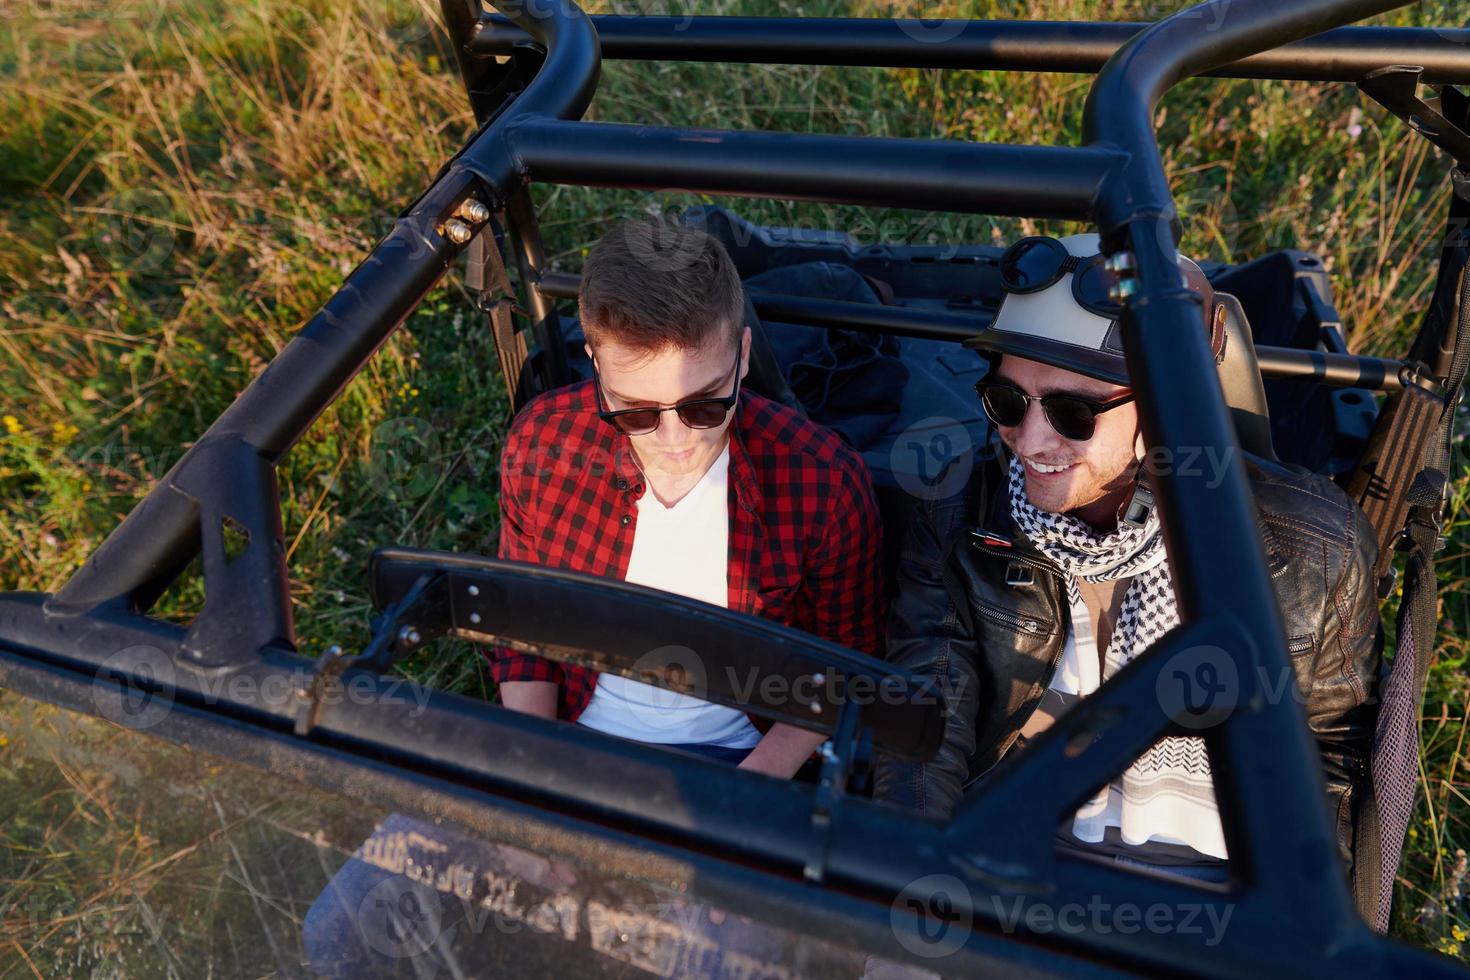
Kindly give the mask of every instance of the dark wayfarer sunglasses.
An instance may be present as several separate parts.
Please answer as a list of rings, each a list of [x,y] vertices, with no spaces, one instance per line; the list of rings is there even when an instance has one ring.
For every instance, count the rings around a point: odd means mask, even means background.
[[[1019,426],[1024,420],[1030,401],[1040,402],[1049,423],[1064,438],[1074,441],[1088,441],[1095,433],[1097,416],[1129,402],[1135,397],[1132,392],[1101,402],[1066,393],[1052,393],[1040,396],[1031,395],[1008,383],[983,380],[975,384],[975,389],[980,398],[986,414],[995,425],[1008,428]]]
[[[743,351],[743,333],[738,341],[734,367],[732,371],[736,374],[734,390],[730,396],[717,398],[703,397],[690,399],[666,408],[636,408],[607,412],[594,357],[592,365],[599,417],[629,435],[641,435],[656,431],[664,412],[674,411],[685,425],[693,429],[710,429],[722,424],[737,401],[741,383],[739,368]]]
[[[1105,257],[1100,254],[1087,257],[1072,256],[1062,242],[1049,236],[1031,236],[1018,240],[1001,255],[1000,264],[1002,286],[1007,293],[1026,294],[1046,289],[1068,273],[1073,273],[1072,291],[1075,301],[1085,309],[1109,319],[1117,319],[1121,308],[1120,303],[1110,297],[1110,288],[1117,278],[1104,267]]]

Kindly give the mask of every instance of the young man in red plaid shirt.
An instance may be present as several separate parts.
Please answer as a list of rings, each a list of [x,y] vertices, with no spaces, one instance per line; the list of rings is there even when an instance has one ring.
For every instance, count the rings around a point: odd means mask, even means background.
[[[621,579],[772,619],[862,652],[878,655],[882,616],[881,529],[869,476],[862,460],[831,431],[740,386],[749,369],[751,341],[740,278],[720,242],[697,230],[643,219],[624,224],[600,239],[586,260],[578,303],[595,377],[534,399],[514,420],[502,454],[500,557]],[[514,710],[577,722],[613,735],[685,749],[783,778],[793,775],[824,737],[781,723],[762,734],[742,712],[615,676],[501,649],[490,656],[503,703]]]

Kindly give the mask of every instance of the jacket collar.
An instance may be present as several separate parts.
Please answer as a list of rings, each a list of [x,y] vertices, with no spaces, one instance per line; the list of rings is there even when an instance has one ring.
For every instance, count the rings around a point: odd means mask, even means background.
[[[990,468],[990,478],[982,482],[990,491],[980,500],[976,515],[980,523],[970,531],[972,539],[994,547],[1007,548],[1023,556],[1048,562],[1014,523],[1009,504],[1007,469],[1010,457],[998,436],[992,435],[988,448],[988,458],[984,465]]]

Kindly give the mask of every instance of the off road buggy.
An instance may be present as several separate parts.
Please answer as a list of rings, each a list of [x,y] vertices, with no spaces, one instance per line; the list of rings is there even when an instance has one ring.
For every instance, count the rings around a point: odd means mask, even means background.
[[[443,14],[479,128],[328,302],[57,593],[0,595],[0,683],[14,695],[63,709],[72,761],[120,766],[191,808],[210,779],[221,834],[244,834],[237,875],[251,902],[212,907],[199,957],[223,974],[578,975],[1212,975],[1459,974],[1454,962],[1379,936],[1414,787],[1418,703],[1435,631],[1433,563],[1450,473],[1449,431],[1470,352],[1465,223],[1469,211],[1469,31],[1344,27],[1402,4],[1396,0],[1216,0],[1152,24],[587,17],[567,0],[500,4],[500,16],[469,0],[444,0]],[[548,267],[529,194],[532,182],[648,188],[1089,221],[1124,278],[1123,330],[1148,442],[1180,454],[1241,448],[1331,474],[1359,499],[1381,536],[1381,590],[1404,596],[1373,762],[1378,805],[1350,887],[1336,862],[1313,749],[1298,703],[1259,690],[1290,665],[1243,477],[1179,465],[1157,481],[1185,623],[1062,720],[940,824],[864,798],[863,777],[877,751],[922,758],[936,749],[945,719],[930,682],[787,628],[632,586],[472,555],[382,549],[366,573],[378,614],[366,649],[306,659],[295,651],[275,465],[436,282],[461,258],[495,340],[513,406],[583,375],[575,325],[558,309],[578,280]],[[1227,358],[1216,369],[1174,265],[1180,225],[1152,127],[1153,107],[1170,86],[1199,74],[1353,83],[1443,150],[1454,187],[1435,291],[1414,344],[1399,361],[1348,352],[1320,259],[1292,249],[1206,270],[1229,305]],[[895,541],[907,505],[987,435],[974,401],[959,397],[982,367],[959,343],[985,323],[1000,297],[994,245],[893,246],[749,224],[725,209],[682,216],[722,237],[750,286],[749,318],[764,337],[751,384],[836,426],[866,455]],[[693,130],[585,122],[602,57],[1094,72],[1081,146],[1036,146]],[[657,682],[830,735],[815,783],[782,783],[434,690],[410,699],[390,670],[395,658],[450,633]],[[1231,856],[1231,885],[1214,889],[1056,855],[1052,835],[1062,816],[1182,719],[1158,695],[1170,658],[1202,647],[1222,651],[1234,676],[1219,723],[1205,730]],[[196,555],[202,555],[207,601],[187,626],[149,617],[150,607]],[[672,644],[698,649],[704,676],[646,672],[645,652]],[[351,851],[380,876],[343,885],[339,867]],[[789,683],[740,691],[727,678],[752,669]],[[315,918],[324,896],[348,910],[346,933]],[[877,701],[843,696],[861,681],[895,693]],[[804,680],[823,696],[793,698]]]

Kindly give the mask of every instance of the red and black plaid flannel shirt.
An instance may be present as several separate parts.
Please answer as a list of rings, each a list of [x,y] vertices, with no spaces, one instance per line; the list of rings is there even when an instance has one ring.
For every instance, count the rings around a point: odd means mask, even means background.
[[[860,457],[829,430],[766,398],[743,390],[732,425],[729,469],[728,608],[781,622],[859,651],[880,657],[882,615],[881,526],[868,472]],[[598,418],[591,381],[551,391],[527,404],[510,426],[501,460],[501,557],[618,579],[626,576],[637,520],[636,502],[646,488],[627,437]],[[559,717],[573,722],[592,699],[598,672],[502,648],[489,653],[495,682],[544,680],[560,684]]]

